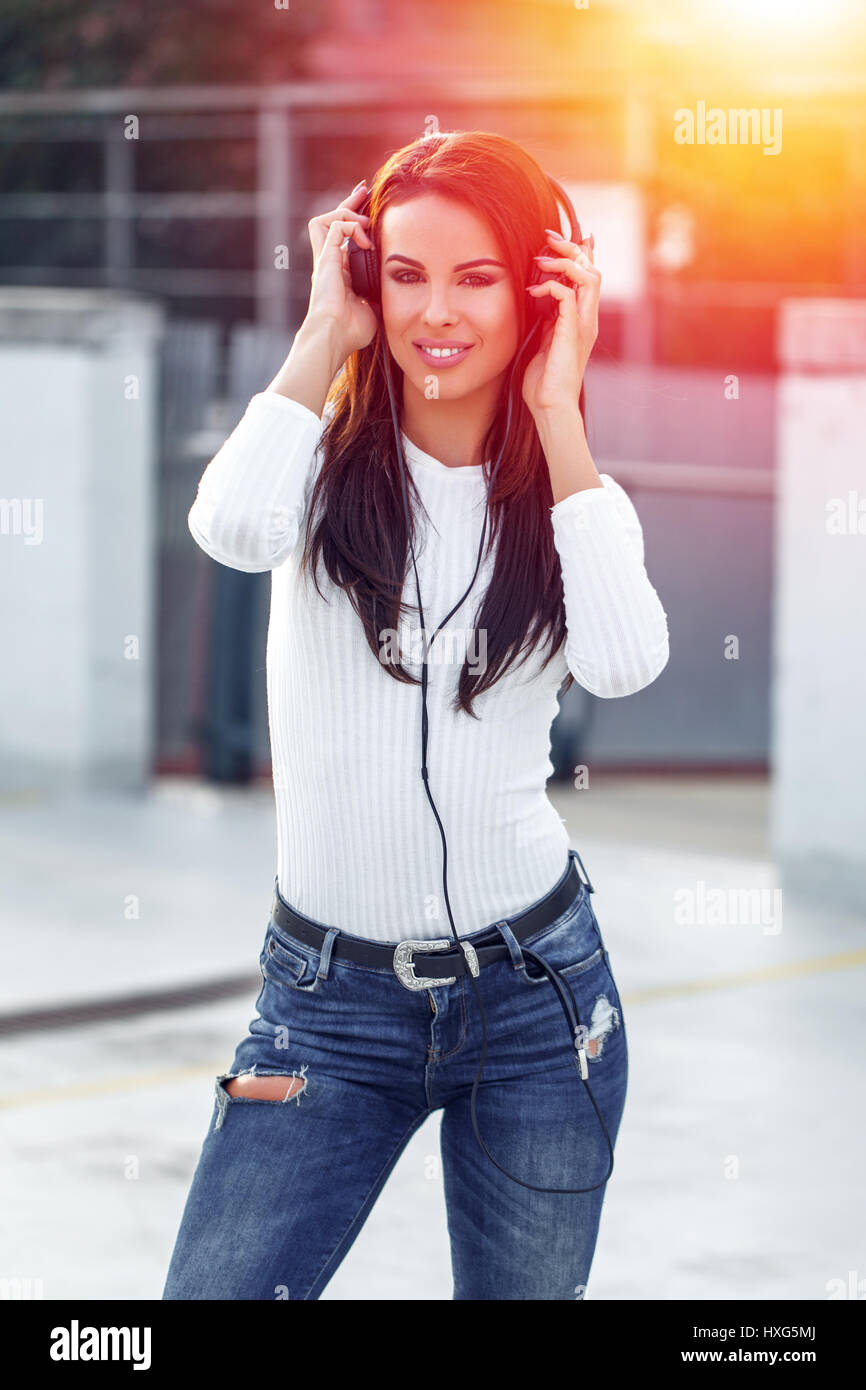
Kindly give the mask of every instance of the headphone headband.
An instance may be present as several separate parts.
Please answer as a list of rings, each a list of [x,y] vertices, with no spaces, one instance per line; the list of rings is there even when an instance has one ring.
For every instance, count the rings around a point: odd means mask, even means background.
[[[580,225],[576,212],[562,184],[555,179],[549,174],[545,174],[548,179],[560,201],[566,210],[569,220],[573,240],[578,244],[582,239]]]

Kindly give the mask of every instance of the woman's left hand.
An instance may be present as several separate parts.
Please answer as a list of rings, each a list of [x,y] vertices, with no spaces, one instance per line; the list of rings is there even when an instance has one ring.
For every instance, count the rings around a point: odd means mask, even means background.
[[[575,288],[551,280],[528,290],[534,299],[549,295],[560,302],[556,320],[543,323],[540,349],[527,365],[523,379],[522,396],[532,415],[577,405],[586,365],[598,334],[598,308],[600,295],[601,275],[594,265],[592,236],[576,244],[547,229],[549,243],[555,253],[536,262],[541,270],[563,275],[574,283]]]

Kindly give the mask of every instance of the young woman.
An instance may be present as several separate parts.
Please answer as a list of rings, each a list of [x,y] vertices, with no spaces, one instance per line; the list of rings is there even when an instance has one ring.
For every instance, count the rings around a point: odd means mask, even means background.
[[[441,1155],[456,1300],[572,1299],[584,1296],[626,1091],[627,1050],[622,1008],[597,920],[562,822],[545,793],[558,689],[573,678],[602,699],[626,696],[652,683],[668,661],[667,617],[645,571],[641,524],[624,490],[592,464],[580,406],[583,373],[596,336],[600,281],[590,239],[565,239],[551,181],[521,146],[488,132],[427,136],[392,155],[373,180],[309,223],[315,263],[308,311],[286,361],[205,470],[188,521],[198,545],[223,565],[273,573],[267,676],[277,823],[277,879],[260,961],[263,983],[248,1034],[215,1084],[215,1105],[185,1208],[163,1295],[167,1299],[317,1299],[355,1239],[403,1148],[428,1115],[441,1109]],[[379,253],[380,308],[353,292],[347,242]],[[410,532],[386,372],[387,352],[406,470]],[[557,315],[540,323],[535,299],[553,299]],[[527,289],[534,266],[562,277]],[[497,458],[483,550],[487,487]],[[422,689],[428,718],[422,771]]]

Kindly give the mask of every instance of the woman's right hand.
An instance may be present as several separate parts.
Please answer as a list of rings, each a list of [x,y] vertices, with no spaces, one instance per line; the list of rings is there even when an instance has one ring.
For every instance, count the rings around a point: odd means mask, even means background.
[[[368,303],[355,295],[351,287],[348,249],[340,244],[349,236],[362,248],[372,248],[374,244],[364,228],[369,225],[369,218],[358,211],[368,196],[366,184],[362,181],[337,208],[312,218],[308,224],[314,262],[311,293],[305,324],[310,328],[320,323],[327,324],[338,337],[337,354],[342,362],[353,352],[368,345],[374,337],[378,326],[376,315]]]

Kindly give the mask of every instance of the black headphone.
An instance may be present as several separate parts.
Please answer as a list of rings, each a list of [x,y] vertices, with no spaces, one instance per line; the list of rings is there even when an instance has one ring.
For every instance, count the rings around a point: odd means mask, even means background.
[[[551,296],[533,298],[535,313],[531,327],[512,362],[507,385],[507,409],[503,442],[491,472],[475,570],[466,590],[439,625],[427,643],[408,501],[407,467],[403,449],[381,307],[381,278],[377,249],[362,248],[349,237],[348,255],[352,291],[371,305],[379,325],[378,337],[388,393],[394,434],[401,470],[401,483],[406,527],[415,578],[419,617],[425,644],[421,667],[422,712],[421,723],[421,776],[443,843],[443,891],[452,933],[459,949],[463,950],[480,1013],[482,1034],[481,1058],[471,1092],[470,1111],[474,1134],[484,1153],[497,1169],[520,1185],[540,1192],[578,1194],[594,1191],[606,1184],[613,1170],[614,1157],[609,1132],[588,1083],[583,1038],[587,1030],[581,1022],[569,978],[560,976],[539,956],[524,946],[523,950],[544,972],[554,986],[573,1037],[575,1066],[588,1094],[607,1141],[610,1158],[607,1174],[601,1181],[587,1188],[567,1189],[541,1187],[516,1177],[496,1161],[483,1142],[477,1122],[476,1097],[488,1049],[484,1009],[469,952],[465,951],[456,930],[447,889],[447,843],[442,823],[430,791],[427,763],[428,718],[427,703],[427,660],[432,642],[468,596],[478,574],[488,522],[490,498],[494,481],[509,437],[513,405],[513,387],[516,368],[526,348],[545,319],[552,320],[558,316],[557,301]],[[569,215],[572,238],[577,244],[582,240],[577,216],[563,188],[550,175],[546,175]],[[542,272],[534,261],[530,283],[537,284],[556,279],[571,287],[571,282],[552,272]],[[366,212],[370,202],[370,194],[359,211]]]

